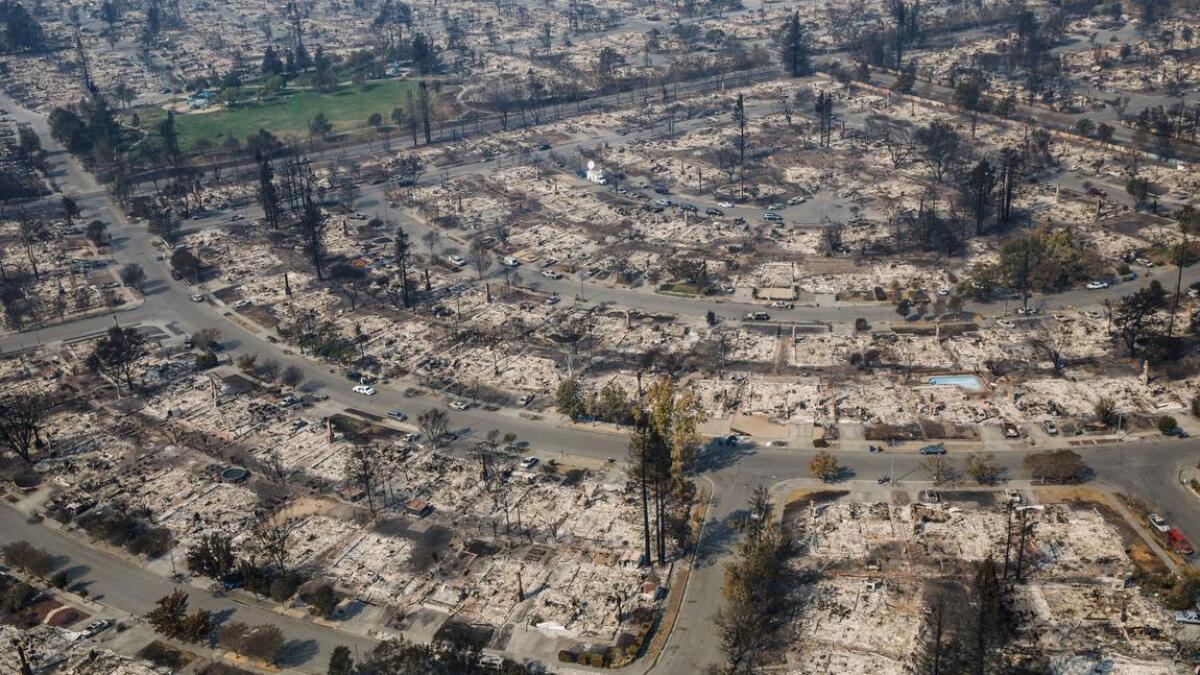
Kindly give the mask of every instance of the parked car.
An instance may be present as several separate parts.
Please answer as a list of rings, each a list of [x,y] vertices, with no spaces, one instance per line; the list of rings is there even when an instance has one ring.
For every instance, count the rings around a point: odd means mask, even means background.
[[[1167,540],[1174,551],[1182,555],[1191,555],[1194,551],[1189,541],[1183,533],[1176,527],[1171,527],[1166,533]]]
[[[1174,612],[1174,618],[1177,623],[1200,625],[1200,615],[1194,610],[1183,610]]]
[[[770,315],[766,312],[758,311],[760,312],[754,312],[748,313],[745,317],[747,321],[766,321],[770,319]]]
[[[708,207],[705,211],[706,215],[719,217],[725,215],[723,210],[713,207]]]
[[[1087,283],[1086,288],[1090,290],[1097,290],[1104,289],[1109,287],[1109,283],[1107,281],[1099,280],[1095,280]]]
[[[560,279],[564,276],[559,272],[552,269],[548,269],[541,272],[542,276],[548,278],[556,280]]]
[[[1149,524],[1156,530],[1162,533],[1167,533],[1170,529],[1170,527],[1166,521],[1157,513],[1151,513],[1148,517]]]
[[[376,390],[372,387],[368,385],[358,385],[353,388],[353,391],[358,394],[368,396],[372,396],[376,394]]]
[[[519,397],[518,404],[523,407],[528,405],[533,399],[534,395],[530,393],[526,393]]]
[[[1050,435],[1058,435],[1058,428],[1051,420],[1047,420],[1043,422],[1043,427],[1046,433]]]
[[[458,255],[449,255],[447,258],[449,262],[456,266],[460,267],[464,267],[468,264],[466,259]]]
[[[173,270],[170,272],[172,280],[179,281],[183,279],[183,275],[177,270]]]
[[[1010,422],[1003,422],[1002,425],[1005,437],[1010,438],[1020,438],[1020,433],[1016,425]]]
[[[386,414],[390,417],[398,421],[404,422],[408,417],[404,412],[397,409],[389,409]]]
[[[204,295],[200,294],[193,294],[189,296],[191,300],[198,303],[204,301]]]
[[[522,467],[526,469],[531,469],[536,466],[539,462],[538,458],[530,456],[523,459],[521,463]]]
[[[786,310],[790,310],[794,308],[794,304],[793,303],[781,300],[772,301],[771,305],[773,308]]]
[[[520,266],[521,262],[513,256],[508,256],[502,259],[504,265],[515,268]]]
[[[734,204],[730,202],[726,201],[722,201],[717,204],[722,208],[726,208],[726,209],[735,207],[734,206]]]
[[[113,621],[108,619],[100,619],[91,623],[86,627],[84,632],[87,637],[92,637],[107,629],[113,625]]]
[[[459,399],[454,401],[450,403],[450,407],[457,410],[466,410],[470,408],[470,403],[464,400]]]
[[[551,295],[546,298],[544,302],[547,305],[557,305],[560,301],[560,297],[557,295]]]
[[[921,448],[919,452],[922,455],[943,455],[947,453],[945,446],[941,444],[936,444],[934,445],[928,445]]]

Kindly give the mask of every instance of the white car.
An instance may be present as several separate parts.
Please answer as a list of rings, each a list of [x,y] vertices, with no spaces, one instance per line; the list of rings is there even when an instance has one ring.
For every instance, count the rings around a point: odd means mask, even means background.
[[[1148,517],[1149,524],[1156,530],[1164,533],[1170,530],[1169,524],[1157,513],[1151,513]]]
[[[233,304],[232,307],[235,309],[240,309],[248,306],[252,303],[247,299],[242,299]]]
[[[372,396],[376,394],[376,390],[372,387],[367,385],[358,385],[353,388],[353,391],[356,393],[367,396]]]
[[[521,265],[521,261],[512,256],[503,258],[503,264],[509,267],[515,268]]]
[[[201,294],[191,294],[190,299],[194,302],[203,302],[205,297]]]
[[[526,393],[521,396],[518,400],[518,404],[523,407],[528,405],[533,399],[534,395],[530,393]]]
[[[556,280],[560,279],[564,276],[559,272],[555,270],[549,269],[544,271],[540,274],[544,277]]]
[[[1006,328],[1014,328],[1015,324],[1011,321],[1005,319],[1001,319],[996,322],[999,326]]]
[[[463,267],[467,265],[467,260],[462,257],[458,255],[450,255],[447,259],[454,265],[459,267]]]
[[[1043,422],[1043,427],[1047,434],[1052,435],[1058,434],[1058,427],[1051,421],[1047,420]]]
[[[92,637],[107,629],[113,625],[113,621],[108,619],[102,619],[93,622],[85,628],[85,633],[87,637]]]
[[[547,305],[557,305],[560,301],[560,297],[557,295],[551,295],[545,299],[544,303]]]
[[[938,289],[937,293],[941,296],[947,296],[949,295],[951,291],[949,288],[943,287]]]
[[[1097,280],[1087,283],[1086,288],[1090,290],[1097,290],[1104,289],[1109,287],[1109,283],[1106,281]]]
[[[539,463],[539,460],[535,457],[526,457],[521,463],[522,467],[526,469],[531,469]]]
[[[718,203],[719,207],[728,209],[729,208],[734,208],[734,204],[730,202],[726,201],[722,201]]]
[[[456,400],[450,403],[450,407],[457,410],[466,410],[470,408],[470,404],[466,401],[462,400]]]

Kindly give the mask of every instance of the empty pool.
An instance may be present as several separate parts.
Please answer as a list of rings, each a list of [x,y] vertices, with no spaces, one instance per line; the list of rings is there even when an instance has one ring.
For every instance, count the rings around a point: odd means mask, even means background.
[[[965,390],[976,392],[981,392],[985,390],[984,382],[978,377],[974,375],[964,374],[959,374],[955,375],[949,375],[933,376],[928,379],[928,383],[932,385],[944,385],[957,386]]]

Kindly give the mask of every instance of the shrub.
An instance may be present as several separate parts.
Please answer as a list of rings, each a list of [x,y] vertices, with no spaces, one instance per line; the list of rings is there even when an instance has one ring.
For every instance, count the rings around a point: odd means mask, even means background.
[[[1165,434],[1169,434],[1177,428],[1178,426],[1177,422],[1173,416],[1161,416],[1157,422],[1157,426],[1161,433]]]
[[[0,608],[8,612],[16,612],[26,607],[27,603],[31,600],[36,593],[35,588],[24,582],[18,582],[9,586],[0,597]]]
[[[1190,404],[1190,408],[1192,416],[1196,417],[1200,417],[1200,395],[1194,395],[1191,399]]]
[[[340,596],[330,584],[322,584],[307,595],[305,599],[308,603],[313,614],[323,617],[328,617],[334,612],[340,600]]]
[[[242,372],[249,373],[253,372],[257,366],[257,356],[252,354],[242,354],[236,358],[236,365]]]
[[[296,592],[297,585],[294,579],[287,575],[281,575],[274,578],[270,583],[269,591],[271,598],[277,602],[284,602],[291,598]]]

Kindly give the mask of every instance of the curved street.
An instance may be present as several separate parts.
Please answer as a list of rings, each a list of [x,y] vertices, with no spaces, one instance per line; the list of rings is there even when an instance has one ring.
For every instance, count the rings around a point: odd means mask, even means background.
[[[412,415],[431,406],[445,407],[445,400],[433,394],[406,396],[400,392],[413,382],[399,381],[377,387],[380,394],[367,400],[352,393],[344,378],[327,365],[310,360],[246,322],[233,320],[230,310],[208,303],[192,303],[188,286],[171,281],[165,259],[144,229],[129,222],[90,173],[50,138],[45,120],[0,95],[0,104],[39,133],[49,154],[52,176],[65,193],[78,197],[84,220],[99,219],[109,224],[115,264],[137,263],[147,271],[145,302],[134,309],[0,337],[0,353],[9,355],[42,345],[88,338],[106,330],[111,324],[165,326],[178,337],[208,327],[218,327],[231,358],[246,353],[302,369],[308,390],[329,396],[327,405],[356,408],[380,414],[393,407]],[[815,449],[746,444],[706,446],[700,458],[699,474],[713,484],[713,495],[681,613],[662,656],[655,664],[639,662],[627,670],[682,675],[700,672],[720,659],[714,620],[721,599],[722,564],[733,538],[733,526],[755,488],[809,476],[808,465]],[[1129,442],[1076,448],[1104,487],[1142,497],[1194,540],[1200,540],[1200,511],[1196,496],[1177,479],[1181,470],[1200,460],[1200,440]],[[24,518],[16,510],[0,506],[0,543],[25,539],[81,567],[93,599],[129,615],[141,615],[174,586],[169,579]],[[627,436],[619,430],[572,424],[555,414],[534,416],[510,407],[491,412],[478,407],[465,411],[448,411],[462,449],[493,428],[528,442],[533,453],[548,457],[566,455],[623,462],[627,452]],[[308,657],[295,668],[320,673],[333,646],[348,643],[366,649],[371,640],[189,588],[192,604],[217,611],[228,610],[247,623],[276,622]],[[918,455],[911,452],[870,453],[857,448],[834,452],[851,475],[839,488],[870,495],[885,489],[916,490],[928,485]],[[764,306],[748,302],[667,296],[649,290],[617,288],[583,281],[581,305],[604,303],[679,316],[702,317],[710,309],[730,321]],[[857,318],[886,322],[897,318],[891,305],[809,304],[783,311],[771,310],[774,321],[850,324]],[[1099,307],[1103,301],[1127,294],[1134,284],[1124,284],[1100,291],[1075,290],[1034,300],[1046,307]],[[424,227],[398,209],[388,209],[378,187],[366,190],[358,205],[366,213],[384,213],[418,241]],[[1027,485],[1028,476],[1022,465],[1026,450],[989,447],[1011,485]],[[570,298],[581,292],[578,280],[538,279],[538,288]],[[984,318],[1001,312],[1000,304],[968,304],[967,310]],[[1135,282],[1140,286],[1155,278],[1173,282],[1174,269],[1159,269]],[[448,170],[449,175],[486,170],[492,163],[476,163]],[[898,484],[881,488],[878,477],[889,476]],[[1198,270],[1186,270],[1184,283],[1200,277]],[[572,152],[579,144],[566,144],[555,151]],[[188,221],[188,227],[205,227],[212,222]],[[247,219],[256,217],[256,208],[246,208]]]

